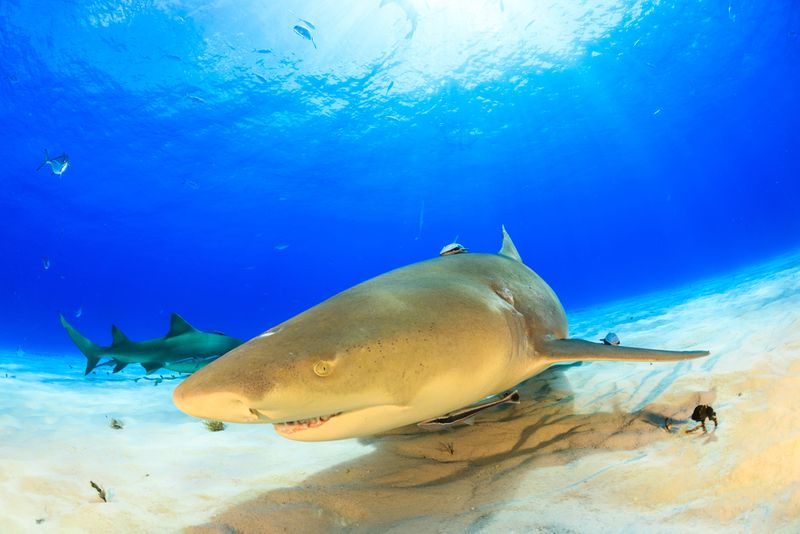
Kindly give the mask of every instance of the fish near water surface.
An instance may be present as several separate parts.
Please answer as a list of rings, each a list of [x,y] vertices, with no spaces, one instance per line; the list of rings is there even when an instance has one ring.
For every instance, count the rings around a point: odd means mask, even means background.
[[[173,401],[179,409],[195,417],[239,423],[270,423],[284,437],[301,441],[322,441],[372,435],[414,423],[439,419],[476,403],[510,389],[556,363],[595,360],[643,361],[676,361],[706,356],[706,351],[681,352],[606,345],[567,337],[567,317],[553,290],[533,271],[524,264],[510,238],[503,228],[503,246],[498,254],[469,253],[443,256],[396,269],[355,286],[266,331],[190,376],[174,390]]]
[[[311,41],[315,49],[317,49],[317,46],[314,40],[310,30],[304,26],[300,25],[295,25],[292,30],[298,35],[307,40]]]

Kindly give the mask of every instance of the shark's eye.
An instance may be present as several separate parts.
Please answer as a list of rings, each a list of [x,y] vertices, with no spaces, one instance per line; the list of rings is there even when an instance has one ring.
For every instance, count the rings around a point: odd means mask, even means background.
[[[331,362],[320,360],[314,366],[314,370],[315,374],[321,377],[328,376],[332,371],[332,367]]]

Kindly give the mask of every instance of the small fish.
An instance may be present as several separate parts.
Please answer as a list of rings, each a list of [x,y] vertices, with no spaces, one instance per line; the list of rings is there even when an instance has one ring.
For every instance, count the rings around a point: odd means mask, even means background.
[[[311,41],[315,49],[317,49],[317,45],[316,45],[309,29],[303,26],[296,25],[293,27],[293,31],[300,36],[305,39]]]
[[[49,270],[50,266],[50,260],[47,256],[43,256],[41,259],[43,269],[45,270]]]
[[[314,24],[309,21],[299,17],[295,12],[290,9],[291,10],[287,10],[293,15],[296,16],[298,20],[310,28],[310,29],[315,30],[316,28]]]
[[[386,93],[384,94],[388,95],[389,91],[391,90],[394,85],[394,81],[391,81],[386,90]]]
[[[443,256],[454,255],[468,252],[468,249],[456,242],[453,242],[443,247],[438,255]]]
[[[316,28],[314,24],[309,21],[298,17],[298,19],[310,29],[312,30],[316,30]]]
[[[274,246],[274,248],[279,251],[281,251],[285,250],[290,246],[287,244],[279,244]]]
[[[405,39],[410,40],[414,35],[418,26],[419,13],[412,0],[381,0],[379,7],[382,8],[390,4],[396,4],[404,13],[408,22],[410,23],[411,27],[409,32],[405,35]]]
[[[51,174],[56,175],[60,175],[65,172],[69,165],[69,156],[65,153],[51,159],[46,148],[45,151],[45,157],[43,163],[37,168],[37,172],[46,165],[50,165],[51,169]]]
[[[613,345],[617,346],[620,345],[620,340],[616,333],[610,332],[601,340],[605,345]]]
[[[75,318],[80,318],[82,315],[82,311],[83,313],[82,307],[80,307],[76,310],[75,314]]]

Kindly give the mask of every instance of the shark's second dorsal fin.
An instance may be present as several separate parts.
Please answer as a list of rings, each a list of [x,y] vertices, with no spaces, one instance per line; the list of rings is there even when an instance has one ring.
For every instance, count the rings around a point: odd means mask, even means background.
[[[128,343],[130,340],[116,325],[112,325],[111,329],[112,337],[112,347],[122,344]]]
[[[505,228],[504,224],[502,227],[503,241],[501,249],[499,252],[499,254],[516,260],[522,262],[521,258],[514,244]]]
[[[173,337],[195,331],[194,327],[193,327],[186,321],[176,313],[173,313],[171,316],[170,328],[166,336],[167,337]]]

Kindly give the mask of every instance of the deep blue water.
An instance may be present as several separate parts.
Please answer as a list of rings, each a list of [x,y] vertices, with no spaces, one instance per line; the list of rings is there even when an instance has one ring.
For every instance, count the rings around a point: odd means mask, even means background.
[[[0,344],[8,349],[77,353],[57,321],[58,310],[96,342],[109,343],[108,325],[115,323],[134,339],[163,335],[172,310],[201,327],[248,338],[351,285],[396,267],[431,257],[456,237],[473,251],[497,251],[504,222],[526,262],[552,285],[568,310],[719,275],[800,246],[800,3],[793,1],[531,2],[430,0],[306,2],[79,1],[1,1],[0,8]],[[72,164],[60,178],[38,168],[46,147],[52,155],[68,152]],[[292,31],[302,18],[313,23],[313,43]]]

